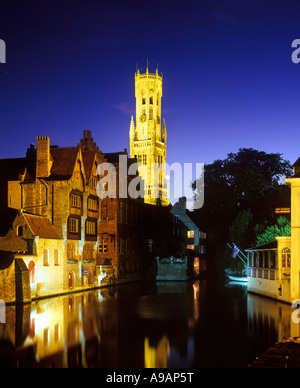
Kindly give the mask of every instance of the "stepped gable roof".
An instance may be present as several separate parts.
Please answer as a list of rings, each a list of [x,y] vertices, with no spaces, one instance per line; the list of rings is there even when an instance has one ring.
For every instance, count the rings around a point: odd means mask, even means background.
[[[95,158],[96,152],[94,151],[82,151],[83,162],[86,176],[87,180],[89,180],[92,172],[93,165]]]
[[[34,236],[39,236],[40,238],[51,239],[59,239],[58,233],[56,231],[50,220],[46,217],[31,214],[25,213],[23,213],[24,217],[32,232]]]
[[[50,152],[53,160],[53,164],[51,170],[51,174],[48,180],[53,180],[57,179],[59,180],[70,179],[73,173],[75,163],[78,151],[78,147],[50,147]]]

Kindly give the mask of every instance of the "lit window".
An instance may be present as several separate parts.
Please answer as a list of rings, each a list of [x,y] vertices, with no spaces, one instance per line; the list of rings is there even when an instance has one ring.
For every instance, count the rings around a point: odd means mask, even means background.
[[[77,246],[74,242],[73,244],[67,244],[66,248],[67,254],[67,260],[70,261],[77,260]]]
[[[71,203],[71,207],[81,208],[81,197],[79,195],[71,194],[70,199]]]
[[[59,264],[59,252],[56,248],[54,251],[54,265],[58,266]]]
[[[17,236],[23,236],[23,227],[22,226],[18,226],[17,229]]]
[[[76,218],[69,218],[69,232],[72,233],[78,233],[79,229],[79,220]]]
[[[188,231],[187,233],[187,237],[190,238],[194,238],[194,231]]]
[[[149,109],[149,119],[152,120],[153,118],[153,109],[151,109],[153,108]]]
[[[98,209],[98,202],[97,200],[92,198],[88,198],[88,210],[91,211],[97,211]]]
[[[92,188],[96,188],[98,182],[98,178],[94,176],[92,176],[91,183]]]
[[[43,252],[43,260],[44,266],[49,266],[49,253],[48,249],[45,249]]]
[[[35,265],[34,261],[30,261],[28,266],[29,272],[30,284],[36,283],[35,282]]]
[[[101,239],[99,240],[98,251],[100,253],[107,253],[108,251],[107,239]]]
[[[91,261],[96,258],[95,257],[94,245],[85,245],[83,248],[83,259],[87,261]]]
[[[195,250],[194,245],[187,245],[187,249],[190,250],[194,250],[194,248]]]
[[[96,235],[96,222],[90,221],[86,221],[86,234],[89,235]]]
[[[291,264],[291,258],[290,249],[288,248],[284,248],[282,251],[282,267],[285,268],[290,268]]]

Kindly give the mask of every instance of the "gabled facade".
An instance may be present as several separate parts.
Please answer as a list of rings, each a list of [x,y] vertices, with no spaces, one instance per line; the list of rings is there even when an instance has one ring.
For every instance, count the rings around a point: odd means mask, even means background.
[[[37,146],[32,145],[28,150],[25,158],[4,160],[0,161],[1,172],[0,176],[1,186],[1,209],[2,219],[7,220],[7,225],[2,225],[2,231],[0,241],[0,250],[13,252],[16,258],[22,259],[28,268],[30,280],[31,297],[40,297],[78,290],[101,285],[101,281],[106,276],[97,265],[98,233],[100,217],[100,201],[96,193],[97,177],[97,166],[103,161],[104,157],[100,151],[88,146],[92,141],[88,130],[85,137],[77,147],[59,147],[50,145],[50,140],[47,136],[37,138]],[[5,214],[11,214],[8,219]]]
[[[300,157],[293,166],[293,177],[284,179],[291,189],[291,236],[284,236],[276,237],[276,241],[270,243],[263,246],[247,249],[248,255],[248,290],[275,299],[285,302],[290,303],[300,298],[300,279],[299,275],[300,267]]]
[[[188,212],[186,206],[186,199],[187,198],[183,197],[171,208],[170,212],[173,216],[173,232],[181,242],[181,250],[187,250],[193,259],[193,268],[192,272],[197,275],[206,271],[207,267],[206,244],[206,233],[202,232],[193,220],[192,217],[191,212]]]

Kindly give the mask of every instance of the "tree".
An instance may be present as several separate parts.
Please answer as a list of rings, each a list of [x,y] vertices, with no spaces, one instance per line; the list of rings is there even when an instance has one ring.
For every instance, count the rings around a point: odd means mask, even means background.
[[[248,213],[241,213],[250,211],[254,221],[249,224],[249,229],[247,233],[247,242],[250,246],[255,243],[254,225],[263,224],[266,220],[270,225],[276,222],[274,211],[276,207],[290,207],[290,195],[289,188],[280,182],[281,178],[291,176],[292,169],[289,161],[283,159],[281,153],[268,153],[251,149],[242,148],[236,153],[230,153],[225,160],[217,160],[213,163],[205,166],[204,179],[204,186],[193,184],[195,199],[204,192],[204,206],[194,211],[201,227],[208,235],[208,246],[211,250],[212,255],[220,251],[217,247],[225,247],[228,240],[230,227],[232,227],[230,233],[238,229],[237,224],[242,222],[242,218]]]
[[[290,236],[291,234],[291,223],[286,217],[282,216],[278,218],[276,224],[274,225],[265,226],[264,231],[261,232],[257,235],[256,240],[256,244],[257,246],[261,245],[266,244],[275,240],[277,236]],[[259,226],[256,226],[256,231],[263,229]]]
[[[249,233],[253,228],[253,216],[250,209],[245,210],[241,210],[238,214],[231,226],[229,227],[229,231],[228,236],[230,241],[234,242],[239,248],[246,249],[253,240],[253,235]]]
[[[231,226],[229,227],[229,231],[228,235],[229,241],[237,245],[239,249],[244,249],[248,247],[252,240],[253,236],[251,232],[253,229],[253,217],[250,208],[246,210],[241,210],[238,214]],[[227,267],[236,272],[240,272],[245,270],[245,264],[238,258],[233,258],[231,251],[229,256],[227,254]]]

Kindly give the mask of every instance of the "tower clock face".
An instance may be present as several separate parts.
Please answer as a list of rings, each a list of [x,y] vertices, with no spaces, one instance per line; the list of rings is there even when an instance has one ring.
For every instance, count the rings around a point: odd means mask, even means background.
[[[144,123],[146,120],[146,116],[147,115],[143,114],[140,116],[140,122]]]

